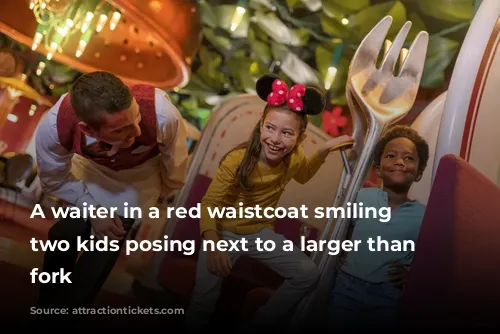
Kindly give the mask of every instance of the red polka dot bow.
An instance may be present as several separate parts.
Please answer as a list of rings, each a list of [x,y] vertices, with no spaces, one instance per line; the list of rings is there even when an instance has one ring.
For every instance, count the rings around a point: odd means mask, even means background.
[[[270,105],[277,106],[282,105],[286,102],[288,107],[292,110],[297,111],[303,111],[304,107],[302,99],[304,97],[306,89],[305,85],[300,84],[292,86],[289,91],[287,84],[280,79],[276,79],[273,83],[272,88],[272,92],[267,96],[267,101]]]

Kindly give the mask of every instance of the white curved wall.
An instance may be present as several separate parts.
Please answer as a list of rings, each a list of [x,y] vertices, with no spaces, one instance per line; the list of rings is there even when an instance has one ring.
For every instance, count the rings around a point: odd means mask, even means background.
[[[413,123],[411,127],[418,131],[418,132],[427,142],[429,146],[429,160],[426,168],[424,171],[422,179],[418,182],[413,184],[409,193],[409,197],[417,200],[423,204],[427,204],[428,199],[432,185],[432,174],[434,162],[434,158],[439,131],[441,124],[441,120],[446,99],[447,93],[444,92],[428,105],[418,116]]]
[[[500,104],[500,95],[497,88],[500,81],[500,54],[499,50],[500,32],[500,1],[483,1],[472,22],[462,46],[453,73],[449,88],[442,118],[442,124],[437,141],[435,161],[438,162],[443,155],[450,154],[459,155],[470,163],[494,182],[498,182],[500,169],[500,150],[497,146],[500,141],[500,115],[498,108]],[[436,172],[437,164],[434,164],[433,176]]]

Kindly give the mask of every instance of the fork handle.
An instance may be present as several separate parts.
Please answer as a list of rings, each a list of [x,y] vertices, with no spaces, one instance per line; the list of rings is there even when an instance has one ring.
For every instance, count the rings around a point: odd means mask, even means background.
[[[350,164],[346,153],[344,148],[341,148],[340,151],[344,166],[344,167],[346,170],[347,174],[351,174]]]

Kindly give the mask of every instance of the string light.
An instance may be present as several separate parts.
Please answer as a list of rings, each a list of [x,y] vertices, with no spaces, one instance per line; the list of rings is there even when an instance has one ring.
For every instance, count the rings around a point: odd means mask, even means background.
[[[37,76],[40,76],[45,68],[46,64],[44,62],[40,62],[37,68],[36,73]]]
[[[35,51],[40,43],[41,43],[45,32],[45,28],[43,25],[39,25],[37,28],[35,35],[33,39],[32,50]]]
[[[36,104],[32,104],[29,110],[29,116],[33,116],[34,115],[37,108],[37,105]]]
[[[345,15],[344,10],[339,7],[335,5],[332,5],[328,7],[328,16],[338,21],[342,24],[344,25],[348,25],[349,24],[349,20]]]
[[[114,31],[121,17],[121,13],[119,11],[115,11],[112,16],[112,17],[110,21],[110,30],[113,31]]]
[[[232,18],[230,29],[233,32],[237,29],[241,22],[246,12],[246,8],[248,5],[248,0],[239,0],[235,11]]]
[[[68,0],[64,6],[52,6],[52,2],[40,0],[31,0],[29,5],[35,16],[38,26],[33,39],[32,50],[37,50],[39,46],[43,43],[47,52],[46,60],[51,60],[54,55],[59,52],[63,52],[64,47],[72,36],[76,34],[81,34],[80,39],[74,52],[76,57],[81,57],[90,41],[95,31],[100,32],[105,26],[108,19],[108,15],[113,12],[110,22],[110,30],[114,30],[118,24],[121,17],[120,12],[112,7],[109,3],[98,0]]]
[[[89,11],[89,12],[86,13],[85,18],[82,24],[81,28],[81,32],[82,34],[86,32],[90,25],[94,17],[94,13]]]
[[[340,63],[340,60],[342,55],[344,44],[344,42],[340,40],[341,41],[337,41],[337,45],[334,48],[334,53],[333,51],[331,62],[326,74],[324,82],[325,90],[329,90],[333,84],[334,81],[338,70],[337,67]]]
[[[97,32],[101,32],[101,31],[105,25],[108,18],[106,14],[101,14],[99,18],[99,20],[97,24],[96,29]]]

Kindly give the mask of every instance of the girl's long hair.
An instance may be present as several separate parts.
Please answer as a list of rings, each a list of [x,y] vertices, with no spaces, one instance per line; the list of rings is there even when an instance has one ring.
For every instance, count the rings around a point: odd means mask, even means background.
[[[251,190],[253,186],[249,184],[249,177],[259,161],[261,152],[261,142],[260,144],[261,130],[265,119],[270,110],[285,110],[294,114],[297,115],[301,122],[301,129],[298,138],[300,138],[304,133],[308,124],[308,116],[304,113],[299,113],[292,111],[285,107],[281,107],[277,108],[266,104],[262,117],[256,125],[248,141],[238,145],[225,155],[221,160],[221,164],[229,153],[236,150],[246,148],[245,154],[240,164],[237,169],[235,177],[235,186],[247,190]],[[288,159],[293,150],[285,156],[285,161],[288,161]]]

